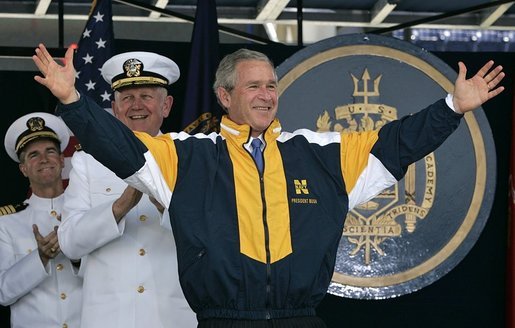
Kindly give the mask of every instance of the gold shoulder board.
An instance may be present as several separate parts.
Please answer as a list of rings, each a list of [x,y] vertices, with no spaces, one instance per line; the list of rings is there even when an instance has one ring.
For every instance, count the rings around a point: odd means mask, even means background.
[[[28,205],[27,203],[21,203],[19,204],[13,204],[2,206],[0,208],[0,216],[11,214],[24,210]]]

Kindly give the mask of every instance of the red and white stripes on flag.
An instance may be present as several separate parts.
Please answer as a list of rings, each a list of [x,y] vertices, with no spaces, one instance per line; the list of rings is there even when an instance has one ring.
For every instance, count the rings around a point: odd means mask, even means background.
[[[64,168],[62,172],[63,185],[65,189],[68,184],[69,179],[69,175],[71,168],[71,158],[73,154],[73,153],[76,149],[76,147],[79,143],[77,139],[74,135],[71,135],[69,142],[63,153],[64,153],[65,159],[65,164]]]

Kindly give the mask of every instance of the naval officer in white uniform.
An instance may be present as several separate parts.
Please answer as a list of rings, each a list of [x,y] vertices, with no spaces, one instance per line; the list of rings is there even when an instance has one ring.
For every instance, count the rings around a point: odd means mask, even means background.
[[[69,183],[65,195],[65,207],[62,224],[58,230],[58,234],[63,252],[73,259],[82,259],[81,271],[84,281],[84,291],[82,317],[82,328],[108,327],[113,328],[179,328],[197,327],[196,317],[184,298],[178,279],[176,249],[168,217],[161,214],[162,206],[152,203],[149,197],[130,187],[91,156],[82,151],[76,151],[73,156]],[[171,60],[163,56],[146,52],[130,52],[114,56],[102,66],[102,75],[112,86],[114,97],[112,104],[113,114],[130,129],[146,132],[153,136],[158,135],[163,121],[170,113],[173,99],[167,92],[167,88],[180,77],[179,67]]]
[[[19,164],[20,171],[29,181],[32,195],[20,206],[8,206],[3,213],[11,212],[0,217],[0,304],[11,307],[11,328],[57,328],[79,328],[80,320],[82,279],[75,275],[80,264],[78,261],[73,262],[60,251],[56,230],[60,223],[64,198],[61,174],[64,164],[64,156],[62,152],[67,146],[69,139],[68,129],[61,119],[48,113],[36,112],[21,117],[10,126],[5,137],[5,148],[10,157]]]

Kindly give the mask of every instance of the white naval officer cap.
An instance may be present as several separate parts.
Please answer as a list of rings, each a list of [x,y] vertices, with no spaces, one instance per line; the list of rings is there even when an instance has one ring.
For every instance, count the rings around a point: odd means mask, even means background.
[[[127,52],[116,55],[107,60],[101,68],[101,73],[105,81],[110,84],[113,90],[129,86],[148,85],[156,85],[166,87],[179,79],[180,75],[180,71],[178,65],[172,60],[164,56],[150,52],[136,51],[138,52]]]
[[[31,142],[41,138],[52,140],[57,142],[59,145],[62,153],[67,146],[69,141],[70,135],[68,128],[62,120],[62,119],[52,114],[41,112],[34,112],[25,115],[19,118],[10,125],[5,136],[4,145],[7,153],[14,161],[19,162],[19,155],[25,146]]]

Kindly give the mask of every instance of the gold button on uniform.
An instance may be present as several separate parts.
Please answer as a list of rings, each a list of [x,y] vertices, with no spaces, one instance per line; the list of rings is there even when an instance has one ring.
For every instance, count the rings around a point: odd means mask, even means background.
[[[139,218],[139,219],[141,222],[145,222],[147,219],[148,218],[144,215],[141,215]]]
[[[56,268],[57,270],[58,271],[62,271],[64,267],[62,264],[57,264]]]
[[[145,248],[144,250],[143,248],[139,250],[139,254],[140,256],[144,256],[146,253]]]
[[[139,286],[137,289],[138,293],[143,293],[145,289],[143,286]]]
[[[66,295],[65,293],[61,293],[60,296],[61,299],[64,300],[65,300],[67,296]]]

